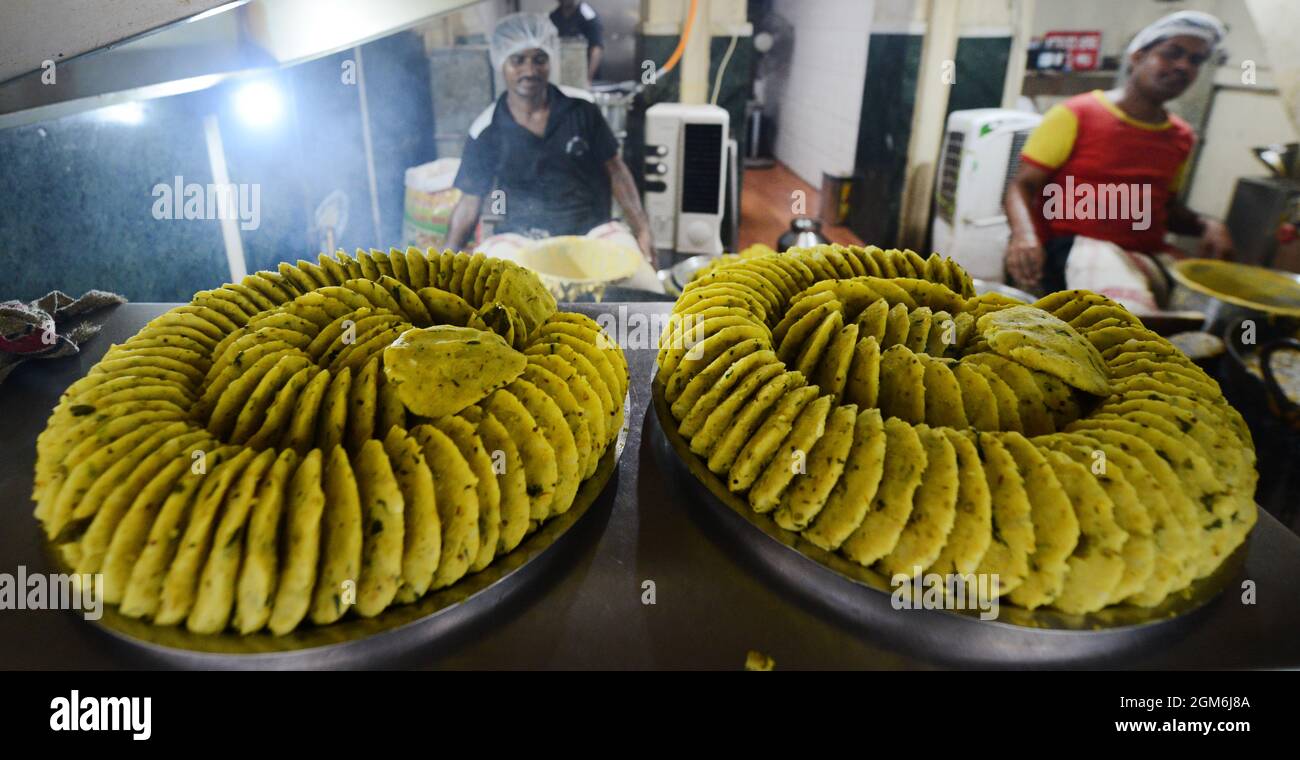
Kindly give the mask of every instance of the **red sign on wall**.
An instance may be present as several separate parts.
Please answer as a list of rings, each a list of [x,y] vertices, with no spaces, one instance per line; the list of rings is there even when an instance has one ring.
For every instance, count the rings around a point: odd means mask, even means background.
[[[1044,35],[1044,47],[1065,50],[1068,56],[1068,69],[1075,71],[1087,71],[1099,69],[1101,54],[1101,30],[1085,30],[1083,31],[1051,31]]]

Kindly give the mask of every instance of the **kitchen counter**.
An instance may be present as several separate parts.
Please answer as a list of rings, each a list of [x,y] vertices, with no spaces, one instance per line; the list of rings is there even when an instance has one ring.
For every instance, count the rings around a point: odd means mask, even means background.
[[[378,653],[360,665],[393,668],[741,668],[750,649],[773,656],[778,668],[912,668],[973,667],[1190,668],[1300,666],[1300,539],[1262,510],[1240,579],[1207,606],[1182,619],[1135,631],[1091,633],[1024,630],[934,611],[893,610],[884,594],[850,620],[766,565],[721,522],[729,516],[696,501],[691,484],[678,482],[654,413],[650,389],[655,350],[629,347],[631,410],[626,450],[605,491],[557,549],[563,552],[489,615],[438,639]],[[5,430],[0,452],[0,492],[6,527],[0,531],[0,573],[52,572],[30,502],[35,440],[61,391],[90,368],[112,342],[121,342],[169,304],[126,304],[108,314],[104,331],[76,358],[26,363],[0,385],[0,414]],[[111,637],[73,612],[0,610],[0,668],[91,669],[168,667],[170,663]],[[628,321],[629,336],[642,339],[646,317],[669,313],[668,303],[605,304],[572,306],[591,315],[606,311]],[[1242,603],[1243,581],[1254,581],[1257,604]],[[644,604],[646,581],[653,582],[654,604]]]

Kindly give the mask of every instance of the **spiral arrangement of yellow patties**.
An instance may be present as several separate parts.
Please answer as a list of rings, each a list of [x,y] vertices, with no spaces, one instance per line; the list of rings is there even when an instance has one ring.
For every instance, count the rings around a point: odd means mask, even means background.
[[[1213,380],[1169,343],[1111,300],[1082,290],[1052,294],[1029,306],[997,294],[975,296],[969,277],[954,262],[904,251],[830,245],[728,261],[686,286],[660,344],[657,383],[689,449],[755,510],[815,545],[891,576],[923,573],[998,575],[998,593],[1017,606],[1085,613],[1120,604],[1151,607],[1214,570],[1244,541],[1256,519],[1254,451],[1248,430]]]
[[[127,615],[201,632],[289,632],[305,620],[326,625],[352,611],[367,617],[455,583],[515,549],[541,523],[570,509],[581,480],[591,477],[622,426],[628,371],[621,350],[586,316],[561,311],[534,274],[511,263],[481,255],[411,249],[323,255],[196,295],[192,302],[164,313],[106,356],[64,394],[39,439],[34,494],[37,518],[76,573],[102,573],[104,600]]]

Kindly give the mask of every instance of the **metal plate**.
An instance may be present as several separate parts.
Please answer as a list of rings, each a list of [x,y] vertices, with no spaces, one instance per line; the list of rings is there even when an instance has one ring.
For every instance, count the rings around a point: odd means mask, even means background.
[[[1175,263],[1168,271],[1177,283],[1197,292],[1227,303],[1268,314],[1293,318],[1300,317],[1300,275],[1267,268],[1210,259],[1185,259]]]
[[[746,501],[729,491],[725,483],[689,450],[689,443],[678,432],[659,380],[653,382],[653,398],[659,434],[673,453],[679,482],[687,483],[694,500],[715,511],[729,512],[743,519],[722,521],[739,541],[770,562],[774,560],[785,567],[781,574],[804,592],[841,607],[841,611],[853,618],[868,604],[877,604],[882,595],[887,598],[896,592],[886,576],[812,544],[797,533],[783,529],[769,516],[753,512]],[[1198,580],[1185,589],[1170,595],[1161,605],[1150,609],[1117,605],[1089,615],[1074,615],[1046,609],[1028,610],[1005,603],[1000,604],[997,618],[984,624],[1086,633],[1106,630],[1151,627],[1183,616],[1210,602],[1242,573],[1249,539],[1209,576]],[[956,609],[943,612],[968,618],[979,618],[979,609]]]
[[[666,288],[671,287],[678,295],[701,269],[717,261],[718,256],[696,255],[685,259],[673,265],[669,270],[669,281],[665,283]]]
[[[976,295],[983,295],[987,293],[995,293],[1019,300],[1028,304],[1034,303],[1038,299],[1029,293],[1009,285],[976,278],[972,278],[972,284]]]
[[[121,615],[114,606],[105,605],[101,619],[90,622],[109,634],[172,664],[202,668],[249,667],[261,669],[316,667],[337,667],[360,662],[381,651],[386,656],[399,650],[423,644],[453,632],[490,613],[507,598],[524,589],[568,544],[567,533],[601,498],[626,445],[631,414],[630,395],[624,398],[624,424],[615,441],[599,462],[596,472],[581,484],[570,509],[525,538],[517,548],[480,571],[410,604],[392,606],[373,618],[346,617],[343,621],[323,626],[306,625],[280,637],[264,631],[245,636],[234,633],[211,635],[195,634],[179,626],[156,626],[146,621]],[[59,572],[71,573],[47,543],[47,555]]]

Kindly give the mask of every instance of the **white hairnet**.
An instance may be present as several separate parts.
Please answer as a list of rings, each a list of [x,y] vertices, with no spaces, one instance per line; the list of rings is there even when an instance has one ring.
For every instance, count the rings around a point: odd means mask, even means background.
[[[558,30],[546,15],[535,13],[515,13],[502,18],[495,26],[490,40],[490,53],[492,64],[496,70],[500,71],[505,61],[511,56],[522,51],[532,49],[541,49],[547,53],[550,59],[553,73],[559,67],[559,37]]]
[[[1219,46],[1226,34],[1226,28],[1215,16],[1199,11],[1185,10],[1168,14],[1140,31],[1129,44],[1125,52],[1126,58],[1134,52],[1145,49],[1153,45],[1175,36],[1192,36],[1203,40],[1208,43],[1211,52]]]

